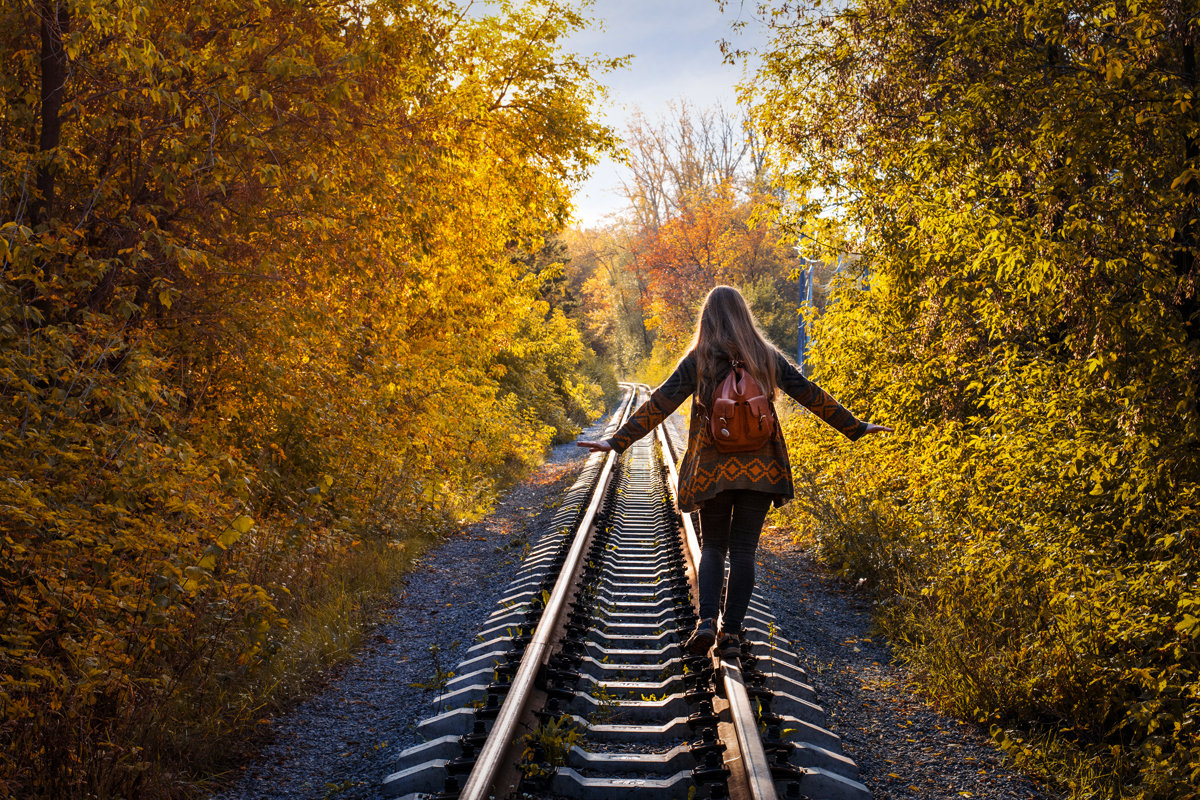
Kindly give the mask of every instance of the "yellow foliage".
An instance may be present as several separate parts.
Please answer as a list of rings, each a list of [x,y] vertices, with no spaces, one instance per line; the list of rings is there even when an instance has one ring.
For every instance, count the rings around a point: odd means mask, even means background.
[[[569,186],[613,139],[592,117],[593,73],[606,67],[561,51],[560,39],[585,23],[579,12],[541,1],[475,21],[437,1],[311,4],[292,0],[70,2],[69,26],[48,17],[51,47],[44,59],[41,17],[69,4],[7,4],[0,13],[0,186],[0,449],[6,469],[0,488],[0,711],[6,723],[0,753],[0,792],[23,796],[171,794],[219,753],[208,744],[253,725],[303,633],[292,629],[318,610],[362,605],[336,601],[358,574],[378,590],[387,578],[364,561],[401,565],[390,545],[427,538],[485,506],[496,486],[600,409],[600,395],[584,375],[595,367],[573,322],[539,298],[522,259],[567,217]],[[59,110],[40,96],[43,66],[69,67]]]
[[[790,189],[791,219],[811,230],[822,215],[833,245],[855,253],[839,295],[816,325],[815,377],[859,414],[899,429],[897,436],[829,450],[827,438],[794,436],[799,496],[793,512],[834,566],[879,585],[889,596],[886,627],[940,700],[962,715],[991,723],[1010,753],[1055,775],[1072,797],[1195,798],[1200,765],[1200,647],[1195,634],[1196,564],[1200,562],[1200,412],[1200,298],[1196,126],[1184,108],[1194,91],[1197,20],[1168,3],[1124,5],[1012,0],[987,4],[854,1],[825,11],[772,7],[780,23],[759,75],[756,113]]]

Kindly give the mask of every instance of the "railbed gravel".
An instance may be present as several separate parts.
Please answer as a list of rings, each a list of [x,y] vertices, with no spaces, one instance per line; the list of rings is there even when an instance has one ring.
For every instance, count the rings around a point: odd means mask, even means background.
[[[493,513],[476,523],[467,525],[421,557],[411,572],[403,578],[382,620],[365,636],[358,652],[338,667],[319,692],[271,721],[269,737],[214,796],[220,800],[247,800],[262,798],[353,800],[381,797],[380,785],[397,753],[423,740],[415,725],[435,712],[437,691],[420,686],[432,684],[439,670],[453,671],[475,639],[484,619],[491,614],[525,554],[525,543],[533,544],[548,529],[555,510],[579,473],[588,454],[570,442],[551,449],[544,464],[500,499]],[[601,437],[606,417],[582,432],[580,439]]]
[[[420,741],[415,725],[434,712],[437,692],[422,686],[431,683],[439,670],[453,670],[499,599],[525,549],[545,531],[562,496],[578,474],[587,454],[570,443],[553,448],[543,466],[505,495],[490,516],[466,527],[423,556],[398,587],[395,599],[354,656],[334,670],[319,692],[271,721],[269,735],[213,796],[222,800],[265,798],[358,800],[381,797],[380,785],[397,753]],[[1031,779],[1003,766],[1001,753],[978,728],[939,713],[914,692],[910,675],[892,662],[886,643],[872,634],[869,602],[846,589],[786,535],[767,530],[760,545],[758,581],[767,602],[778,619],[780,634],[793,642],[829,716],[831,728],[843,738],[846,753],[859,764],[862,779],[877,800],[929,800],[970,797],[980,800],[1051,800],[1054,796]],[[604,426],[599,421],[580,436],[595,439]]]
[[[970,798],[977,800],[1050,800],[1059,796],[1003,764],[1003,754],[982,729],[939,712],[919,695],[911,673],[893,661],[887,642],[873,629],[870,598],[847,587],[784,532],[767,527],[759,544],[756,580],[779,625],[779,634],[791,641],[829,717],[829,727],[842,738],[845,751],[860,766],[860,780],[872,791],[875,800],[930,800]]]

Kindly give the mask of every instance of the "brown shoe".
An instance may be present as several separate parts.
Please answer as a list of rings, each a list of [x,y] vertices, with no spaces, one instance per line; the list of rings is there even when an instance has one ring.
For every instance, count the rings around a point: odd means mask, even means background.
[[[714,619],[699,620],[695,629],[685,644],[684,649],[689,653],[695,655],[706,655],[716,640],[716,624]]]
[[[717,640],[717,649],[722,658],[733,659],[740,657],[744,631],[740,628],[733,630],[722,630]]]

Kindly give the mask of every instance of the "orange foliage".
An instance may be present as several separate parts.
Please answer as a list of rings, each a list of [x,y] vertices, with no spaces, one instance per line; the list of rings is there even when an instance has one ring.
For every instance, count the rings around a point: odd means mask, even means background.
[[[756,224],[755,211],[764,198],[739,199],[730,185],[726,184],[694,198],[675,216],[655,230],[646,230],[633,243],[634,268],[644,274],[649,292],[648,323],[659,335],[657,346],[676,353],[681,352],[690,337],[698,309],[705,295],[716,284],[729,284],[743,286],[763,281],[781,285],[798,263],[789,248],[781,243],[778,229],[766,223]]]

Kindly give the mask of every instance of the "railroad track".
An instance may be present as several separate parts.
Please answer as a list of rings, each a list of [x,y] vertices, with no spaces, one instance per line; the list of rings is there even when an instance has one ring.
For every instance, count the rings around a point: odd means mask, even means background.
[[[780,637],[763,599],[756,591],[744,624],[748,633],[739,659],[688,655],[681,647],[696,622],[695,568],[701,551],[691,515],[679,516],[674,507],[675,465],[685,437],[672,420],[623,454],[593,454],[564,499],[547,532],[537,542],[435,704],[434,713],[417,726],[428,740],[401,753],[381,790],[389,797],[471,800],[525,796],[599,800],[735,798],[748,799],[868,800],[870,793],[857,779],[857,765],[846,757],[790,644]],[[648,386],[625,385],[626,395],[604,435],[609,436],[648,395]]]

